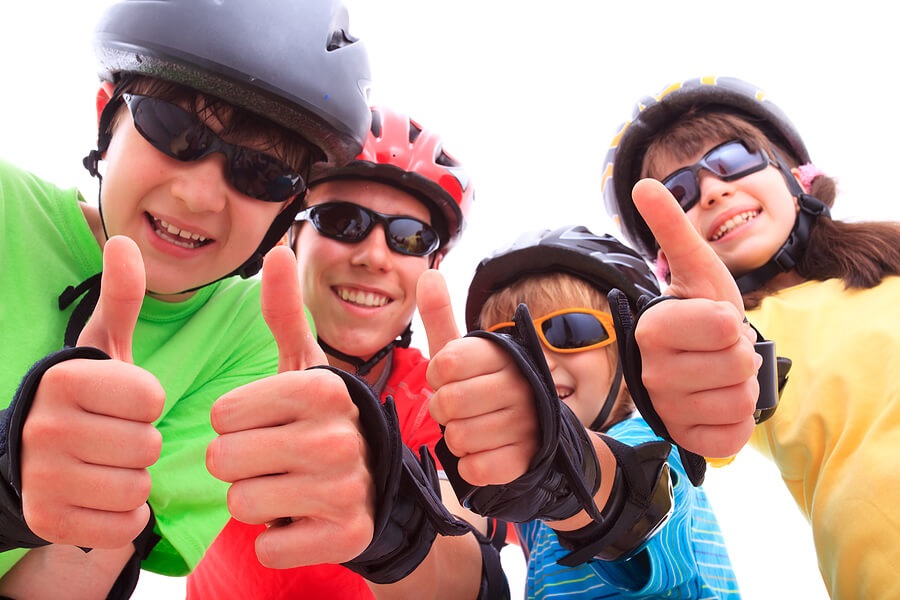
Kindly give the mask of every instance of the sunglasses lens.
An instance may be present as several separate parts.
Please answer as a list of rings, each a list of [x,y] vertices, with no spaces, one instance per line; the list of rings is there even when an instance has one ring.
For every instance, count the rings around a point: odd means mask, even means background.
[[[391,246],[400,253],[416,256],[425,256],[435,249],[438,242],[438,234],[426,224],[413,218],[391,218],[388,228]]]
[[[603,342],[611,338],[605,327],[593,314],[572,312],[554,316],[541,323],[541,329],[547,343],[558,349],[571,349],[582,348]]]
[[[751,152],[740,142],[735,141],[722,145],[710,152],[705,161],[705,166],[713,173],[722,179],[737,178],[749,173],[763,165],[767,164],[767,158],[760,152]]]
[[[281,161],[267,154],[243,149],[238,149],[234,154],[230,163],[229,174],[232,184],[243,194],[263,201],[278,202],[285,200],[302,190],[305,184],[303,177],[299,173],[291,172],[288,166]]]
[[[146,97],[134,97],[129,104],[136,129],[150,144],[169,157],[182,161],[192,161],[201,157],[209,146],[210,140],[209,136],[203,134],[208,131],[189,113],[170,103]]]
[[[358,242],[365,238],[369,231],[372,221],[362,209],[352,204],[344,203],[332,203],[315,206],[312,210],[312,221],[317,231],[326,236],[339,241],[350,242]]]
[[[680,170],[675,173],[663,181],[664,186],[670,191],[677,202],[685,212],[693,207],[699,197],[698,181],[694,173],[690,170]]]

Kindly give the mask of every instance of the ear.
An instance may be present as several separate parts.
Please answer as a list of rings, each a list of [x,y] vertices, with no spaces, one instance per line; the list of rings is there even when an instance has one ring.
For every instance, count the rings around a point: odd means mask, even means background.
[[[801,188],[804,192],[809,193],[809,186],[804,184],[804,183],[801,171],[799,167],[795,167],[790,169],[791,173],[797,181]]]
[[[667,258],[664,252],[660,249],[657,254],[657,258],[653,266],[656,275],[659,280],[666,283],[667,285],[671,283],[671,272]]]
[[[99,126],[100,119],[104,108],[106,107],[114,92],[114,87],[112,83],[108,82],[103,82],[98,90],[96,97],[96,105],[98,125]]]

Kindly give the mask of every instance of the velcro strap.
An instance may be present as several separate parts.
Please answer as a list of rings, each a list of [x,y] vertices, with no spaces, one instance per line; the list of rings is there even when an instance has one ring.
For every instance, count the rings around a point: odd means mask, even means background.
[[[436,451],[446,475],[463,506],[481,515],[512,522],[525,522],[537,519],[560,520],[569,518],[582,510],[600,516],[592,498],[600,486],[600,472],[593,446],[584,427],[573,413],[558,397],[527,307],[522,303],[517,309],[514,318],[515,334],[508,334],[474,331],[467,335],[487,339],[497,344],[512,358],[532,389],[540,428],[540,446],[526,473],[515,480],[503,485],[473,486],[462,478],[458,471],[458,457],[452,454],[443,439],[437,444]]]
[[[627,297],[621,290],[613,289],[607,294],[613,317],[620,357],[626,384],[636,407],[644,419],[658,436],[676,445],[689,479],[695,487],[701,485],[705,477],[706,463],[704,457],[683,448],[673,440],[660,416],[655,409],[642,379],[642,359],[634,334],[636,324],[645,311],[660,302],[675,299],[670,296],[659,296],[651,299],[647,296],[641,298],[636,316],[632,316],[632,309]]]
[[[469,526],[449,513],[441,501],[437,473],[432,459],[426,448],[421,448],[419,459],[402,443],[397,415],[391,397],[382,403],[365,381],[351,374],[329,366],[313,367],[330,370],[342,378],[359,413],[360,422],[368,445],[376,494],[375,523],[373,538],[368,547],[353,560],[343,563],[346,567],[375,583],[383,584],[396,582],[410,574],[426,557],[438,533],[447,536],[462,535],[469,531]]]
[[[601,514],[601,518],[575,531],[558,531],[557,536],[562,546],[573,551],[559,560],[559,564],[570,567],[595,559],[607,561],[624,560],[635,555],[668,520],[672,513],[673,505],[673,490],[667,460],[672,447],[669,443],[660,441],[644,443],[634,447],[622,443],[608,436],[600,434],[615,457],[617,465],[616,476],[610,496]]]
[[[627,386],[634,402],[640,413],[656,434],[676,446],[690,481],[696,486],[701,485],[705,477],[706,461],[704,457],[683,448],[674,441],[654,407],[641,377],[642,363],[640,352],[634,334],[637,322],[646,310],[662,301],[679,299],[671,296],[643,297],[639,303],[637,316],[633,317],[627,296],[617,288],[608,293],[608,299],[613,315],[621,361]],[[754,415],[757,424],[763,422],[774,414],[782,390],[787,381],[787,376],[792,361],[783,357],[776,357],[774,341],[766,341],[756,328],[757,341],[753,347],[764,360],[757,373],[757,379],[760,391]]]
[[[20,463],[21,441],[24,424],[34,400],[40,381],[47,370],[59,363],[74,359],[94,359],[99,360],[110,359],[109,355],[94,347],[68,347],[44,357],[33,365],[23,379],[12,401],[0,418],[0,497],[0,551],[16,548],[32,548],[49,544],[31,531],[24,519],[21,497],[21,478]]]

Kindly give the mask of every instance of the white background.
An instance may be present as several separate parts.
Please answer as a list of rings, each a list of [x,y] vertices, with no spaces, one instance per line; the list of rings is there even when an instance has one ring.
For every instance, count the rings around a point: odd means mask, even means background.
[[[461,325],[467,284],[477,261],[524,230],[577,222],[615,234],[604,214],[600,191],[600,168],[611,137],[639,97],[656,93],[669,82],[710,74],[739,76],[760,86],[791,117],[803,135],[815,163],[840,181],[841,195],[833,214],[840,218],[900,219],[895,179],[898,133],[896,62],[900,43],[886,3],[811,1],[702,2],[557,0],[553,2],[497,0],[349,0],[352,33],[362,38],[369,49],[375,85],[373,100],[407,111],[423,125],[443,133],[446,149],[467,165],[478,192],[464,240],[441,266],[455,293],[455,307]],[[0,97],[0,156],[64,185],[77,185],[92,199],[97,189],[79,163],[96,139],[94,96],[97,83],[89,33],[105,0],[6,3],[0,25],[3,88]],[[709,473],[707,488],[718,512],[745,598],[825,598],[806,522],[787,495],[774,468],[749,450],[728,468]],[[183,596],[182,581],[147,575],[141,582],[136,598],[167,598]],[[419,325],[415,342],[425,346]]]

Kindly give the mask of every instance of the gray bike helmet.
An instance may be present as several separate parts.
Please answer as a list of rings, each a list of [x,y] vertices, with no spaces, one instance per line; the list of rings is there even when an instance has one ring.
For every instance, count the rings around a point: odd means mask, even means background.
[[[115,83],[124,74],[142,74],[181,84],[248,110],[299,134],[321,148],[331,163],[343,164],[353,159],[361,150],[369,125],[368,91],[371,79],[367,54],[361,42],[349,34],[349,15],[338,0],[154,0],[123,0],[108,7],[95,29],[94,45],[100,66],[100,78]]]
[[[466,310],[466,324],[469,331],[479,328],[479,315],[484,304],[492,294],[524,276],[563,271],[582,279],[603,292],[616,288],[625,292],[634,310],[640,297],[644,295],[656,296],[660,293],[658,283],[650,268],[641,256],[610,235],[596,235],[583,226],[566,226],[553,230],[533,231],[520,236],[514,243],[482,260],[477,267],[468,291]]]
[[[94,44],[102,79],[116,84],[128,75],[142,75],[180,84],[225,101],[248,112],[254,113],[303,137],[321,150],[327,162],[314,165],[313,171],[349,163],[361,150],[372,119],[368,102],[370,73],[367,54],[363,44],[349,34],[347,9],[337,0],[128,0],[122,0],[108,7],[95,28]],[[274,221],[255,252],[230,275],[250,277],[260,270],[263,256],[281,239],[305,201],[301,193]],[[92,175],[98,176],[97,163],[111,139],[106,126],[112,114],[103,114],[97,147],[83,162]]]
[[[602,189],[606,209],[610,217],[618,223],[624,237],[649,260],[655,260],[658,247],[652,234],[632,202],[631,191],[640,176],[644,156],[649,145],[655,137],[691,109],[700,108],[718,109],[743,116],[762,129],[767,136],[791,154],[798,164],[809,163],[809,155],[804,143],[795,127],[778,107],[769,101],[757,87],[739,79],[728,77],[701,77],[669,85],[654,97],[644,98],[636,104],[631,119],[620,125],[604,160]]]

